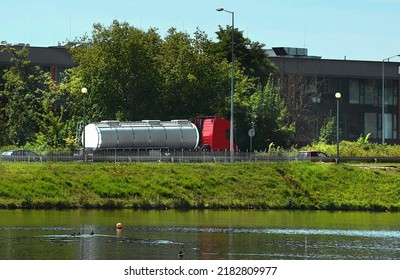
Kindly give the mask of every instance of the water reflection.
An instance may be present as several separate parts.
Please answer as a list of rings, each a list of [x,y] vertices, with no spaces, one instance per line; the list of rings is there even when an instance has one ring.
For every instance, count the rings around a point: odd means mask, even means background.
[[[184,259],[400,259],[400,233],[398,224],[400,213],[349,213],[270,211],[138,211],[78,211],[0,211],[0,259],[176,259],[180,251]],[[124,230],[115,230],[115,221],[124,221]]]
[[[237,228],[178,228],[146,228],[146,231],[169,232],[174,232],[201,233],[219,233],[236,234],[240,233],[247,234],[270,234],[293,235],[326,235],[349,236],[372,237],[400,237],[400,231],[385,231],[363,230],[341,230],[307,229],[259,229]]]

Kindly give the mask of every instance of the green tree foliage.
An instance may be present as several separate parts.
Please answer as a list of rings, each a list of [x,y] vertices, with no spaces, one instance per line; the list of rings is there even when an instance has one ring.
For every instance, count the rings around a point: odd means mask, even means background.
[[[256,136],[254,137],[253,144],[254,149],[263,149],[272,143],[276,146],[288,146],[295,133],[295,124],[288,121],[288,114],[285,103],[281,96],[281,90],[270,81],[269,81],[263,90],[259,88],[251,97],[250,100],[252,108],[252,115]]]
[[[22,146],[28,143],[34,143],[35,148],[39,148],[43,149],[64,147],[69,131],[66,125],[68,119],[64,116],[65,106],[62,102],[65,98],[59,88],[52,80],[49,73],[45,73],[38,67],[31,65],[29,58],[29,46],[27,45],[18,50],[8,44],[2,51],[10,53],[11,57],[12,66],[4,71],[3,79],[4,81],[4,90],[0,92],[1,96],[5,101],[3,109],[3,115],[6,124],[3,144],[10,144]]]
[[[67,120],[64,115],[66,111],[64,105],[59,104],[60,96],[54,93],[49,96],[43,101],[42,106],[42,111],[35,113],[35,120],[38,126],[38,133],[36,133],[35,147],[38,149],[45,150],[51,148],[60,148],[65,147],[66,143],[66,139],[68,139],[69,135],[68,131]]]
[[[320,130],[319,141],[326,144],[331,144],[336,143],[337,134],[336,127],[336,118],[333,116],[327,118],[325,123],[323,125]]]
[[[50,76],[42,72],[40,68],[31,64],[29,58],[29,46],[25,45],[22,49],[18,50],[8,45],[1,50],[10,53],[12,66],[4,72],[3,78],[4,82],[4,89],[0,94],[5,100],[4,114],[6,123],[6,129],[5,133],[8,143],[16,145],[23,145],[28,141],[33,141],[38,130],[38,125],[35,119],[36,114],[42,111],[43,107],[42,104],[49,92],[49,86],[51,82]]]
[[[222,113],[226,105],[226,98],[229,94],[229,65],[225,62],[221,63],[210,50],[211,42],[203,32],[197,31],[192,39],[189,34],[171,28],[164,39],[160,38],[155,29],[151,29],[145,32],[130,26],[126,23],[121,23],[115,20],[110,27],[104,27],[98,24],[94,25],[93,38],[84,37],[72,44],[71,50],[73,57],[79,64],[78,69],[73,73],[72,78],[79,77],[82,86],[88,87],[89,91],[87,98],[88,106],[88,119],[95,121],[106,119],[135,120],[156,118],[161,119],[183,118],[192,119],[198,115],[210,115]],[[79,88],[75,89],[79,93]]]
[[[213,54],[206,51],[210,46],[210,42],[205,34],[201,31],[197,31],[193,39],[186,33],[178,32],[173,27],[169,31],[162,44],[160,55],[158,56],[160,68],[159,67],[160,75],[163,79],[162,82],[160,115],[168,119],[168,116],[176,118],[193,118],[198,115],[211,115],[223,113],[223,108],[225,108],[229,89],[226,85],[229,85],[229,64],[219,62]]]
[[[0,146],[3,146],[8,144],[8,138],[5,134],[4,131],[5,133],[7,125],[6,122],[6,117],[4,112],[5,110],[5,105],[3,101],[1,99],[0,102],[0,131],[2,132],[0,135]]]
[[[146,32],[130,26],[127,22],[121,23],[115,20],[108,29],[99,24],[94,25],[92,38],[84,37],[72,44],[71,50],[74,60],[79,63],[77,74],[82,82],[81,86],[89,88],[88,99],[88,115],[90,120],[112,119],[133,120],[156,117],[155,107],[157,108],[158,94],[161,82],[158,70],[157,57],[160,46],[160,38],[155,29],[150,29]]]
[[[234,118],[236,133],[236,141],[241,149],[249,148],[249,143],[248,130],[256,126],[255,149],[265,149],[269,143],[267,141],[274,141],[278,143],[288,143],[292,133],[278,135],[276,127],[270,127],[266,128],[269,124],[262,124],[263,117],[261,112],[266,104],[256,104],[263,92],[263,88],[272,85],[268,82],[271,74],[275,69],[275,66],[270,62],[264,49],[265,45],[258,42],[252,42],[250,39],[243,36],[243,32],[235,28],[234,33],[235,78]],[[231,62],[232,27],[228,25],[225,29],[220,26],[218,31],[216,32],[218,41],[212,47],[211,52],[215,52],[218,58],[222,61]],[[294,126],[286,127],[281,120],[277,120],[276,125],[282,125],[281,132],[295,129]],[[229,118],[229,106],[227,106],[224,116]],[[280,99],[281,108],[285,108],[285,103]],[[252,113],[258,105],[258,113]],[[271,115],[271,119],[278,115]],[[274,138],[279,136],[279,140]],[[284,136],[288,139],[283,140]],[[257,118],[257,124],[255,123]]]
[[[266,85],[270,75],[275,70],[275,66],[270,62],[264,49],[265,45],[256,41],[257,42],[253,42],[248,38],[244,37],[243,32],[235,28],[234,31],[234,59],[238,61],[245,71],[245,74],[251,77],[257,78],[263,88]],[[215,50],[221,59],[225,59],[230,62],[231,62],[232,27],[227,25],[225,29],[219,26],[219,31],[216,32],[218,41],[216,43]]]
[[[234,124],[236,132],[235,139],[240,149],[243,150],[248,149],[250,145],[249,143],[248,130],[253,127],[254,123],[254,119],[252,113],[252,105],[251,98],[255,93],[257,89],[256,83],[256,78],[247,76],[244,72],[244,69],[237,62],[235,69],[235,83],[234,106]],[[230,107],[226,105],[226,114],[223,115],[229,118],[230,111]],[[230,93],[229,96],[230,99]]]

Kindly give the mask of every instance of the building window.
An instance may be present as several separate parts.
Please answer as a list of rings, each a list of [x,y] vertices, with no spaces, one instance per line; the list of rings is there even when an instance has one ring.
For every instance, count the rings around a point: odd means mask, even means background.
[[[366,79],[362,80],[358,79],[349,79],[349,104],[379,105],[381,104],[381,84],[376,80],[370,80]],[[386,95],[385,97],[385,101],[387,105],[397,105],[397,93],[395,93],[393,83],[389,83],[391,84],[385,90]]]
[[[388,81],[386,82],[385,93],[385,105],[392,105],[397,106],[397,87],[395,83],[395,81]]]
[[[388,139],[397,139],[397,115],[395,114],[385,114],[385,138]]]
[[[349,82],[349,104],[359,104],[363,102],[360,102],[360,85],[359,80],[351,79]]]
[[[378,89],[376,84],[374,80],[365,80],[364,84],[364,88],[365,104],[370,105],[377,105],[378,93],[377,89]]]
[[[379,138],[378,131],[379,130],[378,123],[379,125],[378,118],[378,114],[376,113],[364,113],[364,135],[366,135],[369,133],[371,133],[371,138]]]
[[[382,121],[381,123],[381,114],[373,113],[364,113],[364,136],[371,132],[371,138],[376,138],[374,139],[381,138],[382,133],[381,128]],[[385,115],[385,139],[397,139],[397,115],[388,113],[386,114]]]

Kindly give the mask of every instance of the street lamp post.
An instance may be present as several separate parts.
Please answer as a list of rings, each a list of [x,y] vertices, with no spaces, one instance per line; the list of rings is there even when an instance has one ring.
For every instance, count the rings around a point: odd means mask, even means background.
[[[218,8],[217,11],[219,12],[223,11],[231,14],[232,18],[232,28],[231,55],[231,86],[230,115],[230,161],[233,162],[234,146],[234,12],[226,10],[223,8]]]
[[[341,98],[341,94],[340,92],[336,92],[335,95],[335,97],[337,101],[337,110],[336,128],[337,138],[336,143],[337,141],[336,158],[336,164],[339,164],[339,102]]]
[[[83,96],[83,131],[82,138],[83,152],[83,162],[86,162],[86,150],[85,143],[86,145],[85,138],[85,128],[86,124],[85,109],[85,98],[88,91],[86,87],[83,87],[81,90],[81,92]]]
[[[384,77],[385,73],[384,68],[384,64],[387,59],[388,63],[390,59],[395,57],[400,56],[400,54],[383,59],[382,62],[382,114],[381,112],[382,116],[382,145],[385,144],[385,105],[385,79]]]

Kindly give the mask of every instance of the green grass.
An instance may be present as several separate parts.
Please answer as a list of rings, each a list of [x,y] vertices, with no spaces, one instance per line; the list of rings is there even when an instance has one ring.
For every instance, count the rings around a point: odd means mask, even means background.
[[[300,162],[288,163],[246,163],[224,164],[176,164],[150,163],[146,164],[58,163],[0,163],[0,208],[6,209],[25,208],[55,208],[59,209],[80,208],[97,208],[112,209],[116,208],[157,209],[173,208],[182,209],[309,209],[342,210],[394,211],[400,210],[400,166],[388,169],[376,168],[372,164],[365,168],[358,166]]]

